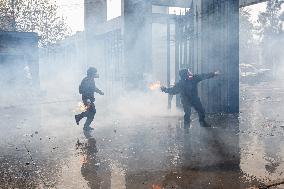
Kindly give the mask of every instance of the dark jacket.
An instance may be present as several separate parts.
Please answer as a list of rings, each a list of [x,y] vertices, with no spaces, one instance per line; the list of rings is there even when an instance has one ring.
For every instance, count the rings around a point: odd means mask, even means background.
[[[181,80],[172,87],[171,88],[167,88],[163,91],[172,95],[180,94],[182,102],[188,101],[189,102],[190,102],[195,99],[198,98],[198,90],[197,85],[200,81],[214,77],[216,75],[213,73],[210,73],[206,74],[197,74],[192,76],[192,78],[188,79],[183,79]]]
[[[94,95],[95,92],[101,94],[103,94],[103,92],[96,87],[94,79],[89,77],[85,77],[82,81],[79,87],[79,93],[82,94],[82,98],[85,99],[91,99],[89,100],[93,101],[95,100]]]

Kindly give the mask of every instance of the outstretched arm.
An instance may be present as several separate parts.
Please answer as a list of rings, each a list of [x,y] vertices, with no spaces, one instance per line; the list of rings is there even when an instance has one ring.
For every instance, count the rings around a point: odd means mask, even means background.
[[[171,95],[175,95],[179,93],[180,93],[180,88],[181,90],[180,85],[179,83],[176,84],[172,87],[168,88],[167,88],[163,86],[161,87],[161,91],[167,93]]]
[[[220,74],[219,71],[215,71],[217,72],[213,72],[204,74],[199,74],[195,76],[198,82],[208,79],[212,78]]]
[[[104,94],[100,89],[96,88],[95,87],[95,92],[101,95],[105,95]]]

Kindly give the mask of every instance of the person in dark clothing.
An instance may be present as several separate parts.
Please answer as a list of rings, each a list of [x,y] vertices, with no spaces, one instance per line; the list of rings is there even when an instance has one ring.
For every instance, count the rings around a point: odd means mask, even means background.
[[[104,93],[96,87],[94,79],[99,77],[97,73],[97,69],[93,67],[90,67],[87,71],[87,77],[84,78],[81,83],[79,87],[79,93],[82,94],[82,100],[87,110],[77,115],[75,115],[75,120],[77,125],[79,125],[80,120],[85,117],[87,117],[87,119],[84,125],[84,130],[90,130],[94,129],[90,127],[90,125],[93,120],[96,113],[96,110],[94,102],[95,102],[94,93],[97,93],[101,95],[104,95]]]
[[[174,85],[173,87],[169,88],[162,86],[161,89],[163,92],[168,93],[172,95],[180,94],[185,114],[184,115],[184,128],[188,128],[190,124],[191,108],[192,107],[197,111],[199,118],[200,125],[203,127],[210,127],[210,126],[205,120],[205,112],[198,95],[198,90],[197,86],[199,82],[203,80],[212,78],[215,76],[220,75],[218,71],[210,73],[204,74],[198,74],[194,75],[187,69],[183,69],[179,71],[180,78],[181,78],[179,82]]]

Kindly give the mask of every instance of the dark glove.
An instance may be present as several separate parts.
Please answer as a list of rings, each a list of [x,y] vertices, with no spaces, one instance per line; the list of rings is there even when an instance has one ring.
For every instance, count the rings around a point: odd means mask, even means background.
[[[217,76],[221,74],[219,70],[214,72],[214,76]]]
[[[161,90],[162,92],[166,92],[166,88],[167,89],[165,86],[161,86]]]
[[[102,91],[98,94],[103,95],[104,95],[104,93]]]

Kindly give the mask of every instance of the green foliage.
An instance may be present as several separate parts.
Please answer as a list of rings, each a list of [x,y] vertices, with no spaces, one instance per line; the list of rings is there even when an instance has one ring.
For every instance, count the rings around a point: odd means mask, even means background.
[[[60,40],[64,39],[68,35],[70,34],[70,30],[62,17],[58,16],[57,11],[58,7],[50,0],[0,0],[0,14],[1,18],[0,23],[0,30],[9,31],[35,32],[39,34],[40,38],[40,46],[45,47],[55,43]]]
[[[283,31],[282,22],[280,19],[281,7],[281,5],[284,3],[277,0],[269,0],[267,3],[266,11],[259,14],[258,21],[258,22],[260,25],[259,29],[260,33],[260,34],[264,39],[264,41],[266,37],[273,37],[277,35]]]
[[[272,68],[275,72],[281,67],[281,59],[283,47],[283,20],[282,22],[280,18],[281,12],[281,5],[284,3],[277,0],[270,0],[267,2],[267,6],[265,11],[259,14],[258,19],[259,28],[258,29],[261,42],[260,45],[262,50],[261,54],[262,58],[262,62],[268,67]]]
[[[258,46],[257,45],[257,42],[255,38],[256,32],[256,28],[252,22],[251,19],[251,14],[249,9],[245,8],[241,8],[240,11],[240,21],[239,19],[240,27],[240,44],[239,42],[240,48],[240,63],[251,64],[257,63],[259,61],[255,58],[257,57],[258,49],[254,47]]]

